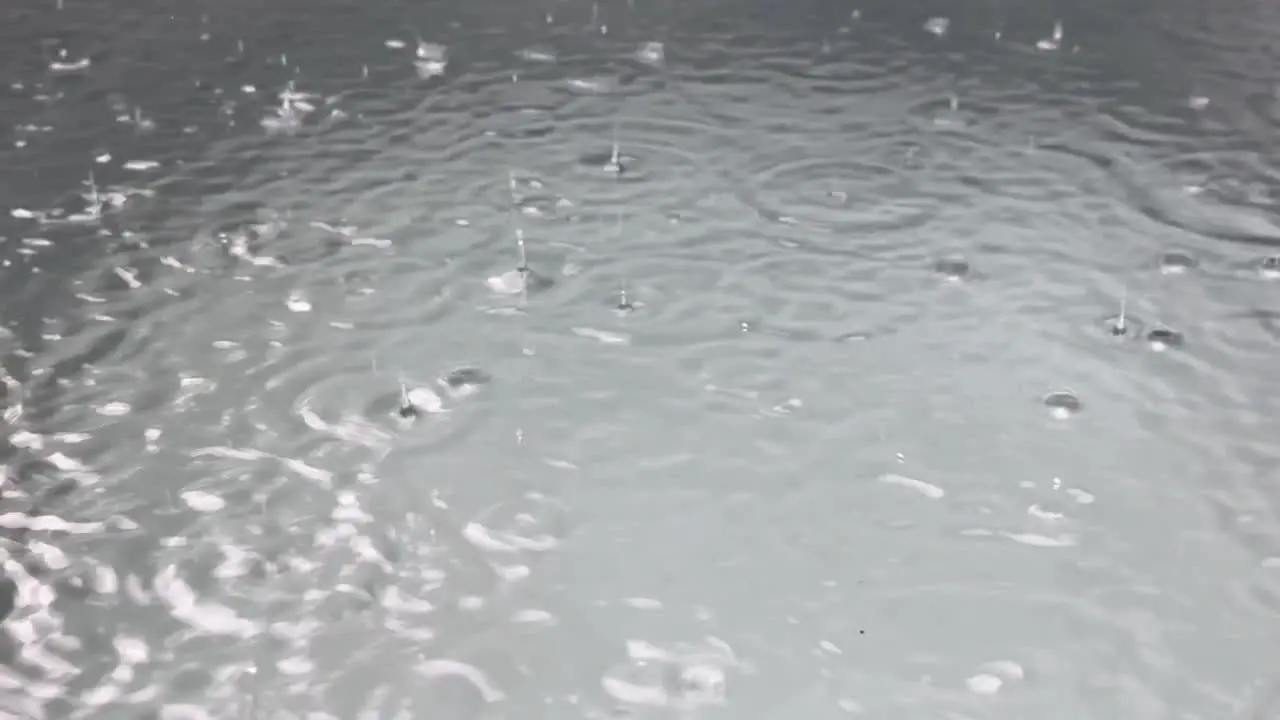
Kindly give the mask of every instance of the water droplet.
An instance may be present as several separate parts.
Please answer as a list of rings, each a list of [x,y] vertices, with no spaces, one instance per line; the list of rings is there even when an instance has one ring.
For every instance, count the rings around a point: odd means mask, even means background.
[[[481,386],[488,384],[492,379],[488,373],[478,368],[465,367],[455,369],[440,378],[440,383],[455,397],[465,397],[479,392]]]
[[[1052,416],[1059,419],[1065,419],[1075,415],[1082,409],[1082,404],[1075,394],[1069,391],[1060,391],[1051,393],[1044,398],[1043,403],[1049,409]]]
[[[457,388],[468,385],[479,385],[491,382],[491,376],[482,369],[466,367],[453,370],[443,377],[443,381],[446,385],[452,388]]]
[[[1152,350],[1160,352],[1170,349],[1181,347],[1183,343],[1184,339],[1181,333],[1167,328],[1154,328],[1146,336]]]
[[[1159,267],[1162,274],[1184,274],[1196,269],[1198,264],[1193,257],[1186,253],[1178,251],[1166,252],[1161,258]]]
[[[1269,279],[1280,279],[1280,255],[1274,255],[1263,258],[1258,265],[1258,270],[1263,277]]]
[[[969,263],[961,257],[954,257],[944,258],[937,261],[934,266],[934,270],[945,279],[952,282],[959,282],[968,276],[970,269]]]

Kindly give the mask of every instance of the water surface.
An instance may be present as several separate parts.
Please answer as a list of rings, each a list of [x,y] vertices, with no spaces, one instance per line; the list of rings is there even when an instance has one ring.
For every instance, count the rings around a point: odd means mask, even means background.
[[[0,552],[5,580],[0,707],[9,717],[317,718],[504,717],[1265,718],[1275,714],[1280,605],[1280,502],[1276,497],[1280,254],[1266,14],[1258,7],[965,3],[905,10],[888,3],[495,3],[359,6],[345,1],[116,10],[73,1],[6,11],[3,112],[13,127],[0,154],[5,429]]]

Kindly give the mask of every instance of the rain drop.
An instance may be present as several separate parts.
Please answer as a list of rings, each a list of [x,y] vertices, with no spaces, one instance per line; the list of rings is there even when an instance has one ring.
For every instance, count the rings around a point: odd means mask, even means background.
[[[1265,279],[1280,279],[1280,255],[1274,255],[1263,258],[1258,265],[1259,272]]]
[[[459,397],[471,395],[479,391],[482,386],[491,382],[491,376],[486,372],[477,368],[465,367],[452,370],[440,379],[440,383],[455,397]]]
[[[969,263],[963,258],[959,256],[939,259],[934,265],[934,271],[944,279],[950,282],[960,282],[968,276],[970,269]]]
[[[1147,335],[1147,340],[1152,350],[1158,352],[1181,347],[1184,340],[1182,334],[1171,329],[1165,328],[1154,328]]]
[[[1067,419],[1077,414],[1082,408],[1082,404],[1075,394],[1068,390],[1052,392],[1044,398],[1043,403],[1049,409],[1052,416],[1058,419]]]
[[[1178,275],[1185,274],[1197,268],[1197,263],[1193,257],[1186,253],[1178,251],[1171,251],[1165,253],[1160,259],[1159,269],[1162,274],[1173,275]]]

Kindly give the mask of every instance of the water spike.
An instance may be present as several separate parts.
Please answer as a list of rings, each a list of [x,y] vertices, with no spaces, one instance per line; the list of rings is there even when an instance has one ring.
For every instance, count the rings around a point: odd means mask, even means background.
[[[617,310],[624,312],[630,311],[634,309],[634,305],[629,301],[626,284],[626,280],[624,279],[620,281],[619,294],[619,298],[617,306]]]
[[[517,227],[516,232],[516,237],[519,254],[519,259],[520,263],[517,269],[526,273],[529,269],[527,259],[527,255],[525,242],[522,229]]]
[[[408,419],[416,416],[418,412],[417,408],[411,403],[406,382],[401,373],[400,380],[400,388],[401,396],[400,405],[397,411],[400,417]]]

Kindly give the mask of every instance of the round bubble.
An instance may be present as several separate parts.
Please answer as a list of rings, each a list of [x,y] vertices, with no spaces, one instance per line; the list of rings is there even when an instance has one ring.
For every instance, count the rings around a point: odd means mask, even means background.
[[[1075,394],[1069,391],[1059,391],[1048,394],[1042,402],[1049,409],[1052,416],[1059,419],[1065,419],[1076,415],[1082,408],[1082,403]]]

